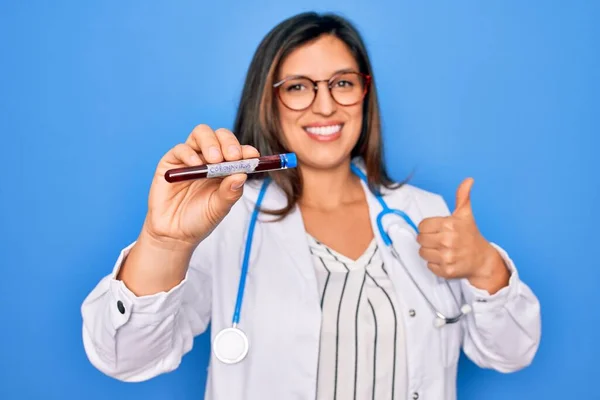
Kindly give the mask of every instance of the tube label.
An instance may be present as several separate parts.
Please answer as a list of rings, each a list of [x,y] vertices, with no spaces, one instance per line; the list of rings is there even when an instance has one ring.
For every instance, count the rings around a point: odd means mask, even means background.
[[[255,170],[259,163],[259,159],[255,158],[254,159],[250,159],[212,164],[207,165],[207,178],[211,178],[227,176],[238,173],[251,173]]]

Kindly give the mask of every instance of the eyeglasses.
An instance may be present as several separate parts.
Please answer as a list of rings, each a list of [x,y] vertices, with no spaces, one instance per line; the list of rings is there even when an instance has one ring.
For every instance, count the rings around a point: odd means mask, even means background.
[[[278,82],[273,85],[277,95],[283,104],[288,108],[295,111],[301,111],[307,109],[313,104],[317,94],[319,82],[326,82],[329,92],[336,103],[343,106],[349,106],[354,105],[362,101],[368,90],[371,80],[371,76],[358,72],[342,72],[335,75],[328,80],[321,80],[315,81],[307,77],[301,76],[294,76],[286,78]]]

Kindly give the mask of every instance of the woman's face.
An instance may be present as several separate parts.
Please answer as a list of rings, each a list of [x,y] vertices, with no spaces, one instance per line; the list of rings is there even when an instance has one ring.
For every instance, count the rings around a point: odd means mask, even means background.
[[[359,71],[356,61],[344,43],[334,36],[327,35],[294,50],[282,63],[276,82],[292,76],[303,76],[319,82],[314,102],[306,110],[296,111],[287,107],[278,99],[278,109],[282,130],[290,151],[295,152],[301,164],[314,168],[323,169],[333,168],[349,160],[351,152],[359,137],[362,126],[363,100],[354,105],[340,105],[333,99],[326,82],[340,71]],[[302,98],[310,97],[310,93],[315,91],[308,81],[293,80],[283,84],[279,89],[282,96],[286,96],[286,103],[294,105],[304,104]],[[352,90],[358,90],[353,87],[352,74],[347,76],[333,84],[340,100]]]

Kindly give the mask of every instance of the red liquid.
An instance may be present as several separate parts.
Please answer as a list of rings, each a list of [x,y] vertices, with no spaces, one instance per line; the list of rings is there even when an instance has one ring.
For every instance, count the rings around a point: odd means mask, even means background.
[[[207,178],[208,172],[208,165],[198,165],[200,166],[178,168],[169,170],[165,174],[165,179],[170,183]],[[265,156],[258,158],[258,164],[254,170],[247,173],[255,173],[281,169],[283,163],[281,157],[278,155],[272,155],[270,156]],[[239,171],[234,173],[240,173]]]

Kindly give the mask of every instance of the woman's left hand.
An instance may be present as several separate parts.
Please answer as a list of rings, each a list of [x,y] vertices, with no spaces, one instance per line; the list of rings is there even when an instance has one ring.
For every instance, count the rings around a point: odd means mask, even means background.
[[[419,253],[433,273],[446,279],[468,279],[473,286],[487,290],[491,295],[508,284],[510,273],[498,251],[483,237],[476,224],[471,205],[470,193],[473,182],[473,178],[468,178],[461,183],[456,194],[456,208],[452,214],[446,217],[435,217],[423,219],[419,225],[419,233],[416,241],[422,246]]]

